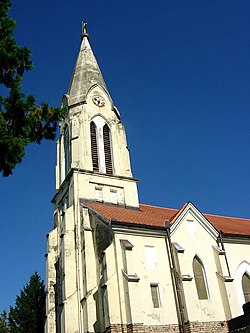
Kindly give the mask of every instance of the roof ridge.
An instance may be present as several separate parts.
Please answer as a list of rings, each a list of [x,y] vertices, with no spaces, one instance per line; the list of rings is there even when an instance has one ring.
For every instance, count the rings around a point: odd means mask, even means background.
[[[245,220],[250,221],[250,218],[237,217],[222,215],[207,213],[201,213],[206,216],[207,216],[207,215],[216,217],[229,218],[234,219]]]
[[[145,206],[158,208],[163,209],[175,210],[177,211],[180,209],[176,208],[172,208],[159,206],[154,205],[146,204],[139,203],[139,205],[141,205]]]
[[[164,207],[154,206],[146,204],[140,204],[140,208],[135,209],[131,209],[123,207],[118,207],[115,205],[106,205],[102,203],[100,204],[92,202],[85,202],[85,206],[86,204],[110,221],[113,218],[122,223],[135,224],[143,226],[156,227],[164,227],[166,219],[173,222],[176,218],[183,210],[188,203],[187,203],[179,210],[171,209]],[[250,237],[250,219],[227,217],[219,215],[208,214],[204,214],[205,218],[210,222],[216,230],[221,230],[224,234],[241,235]]]
[[[206,215],[210,216],[226,218],[236,219],[241,220],[245,220],[250,221],[250,218],[240,217],[236,217],[224,215],[215,214],[209,213],[205,213],[201,211],[202,214],[208,216]],[[140,203],[140,205],[151,207],[159,208],[161,209],[165,209],[176,210],[178,212],[183,208],[184,208],[185,205],[189,203],[187,201],[182,207],[178,208],[171,208],[159,206],[155,205],[145,204]]]

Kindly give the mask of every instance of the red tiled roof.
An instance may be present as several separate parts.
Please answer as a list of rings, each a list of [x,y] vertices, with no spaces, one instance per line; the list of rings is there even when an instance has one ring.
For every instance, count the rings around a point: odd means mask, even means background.
[[[110,205],[98,203],[90,202],[82,202],[87,206],[93,209],[102,215],[107,219],[111,221],[112,219],[121,222],[141,225],[150,226],[160,227],[164,227],[167,220],[174,221],[179,214],[186,206],[186,204],[179,210],[148,205],[144,204],[140,204],[139,209],[127,208],[119,206]],[[209,214],[203,214],[213,226],[219,231],[221,231],[226,234],[243,235],[250,236],[250,219],[237,218],[221,216]]]
[[[250,220],[248,219],[231,217],[221,216],[209,214],[204,214],[205,216],[209,221],[218,231],[222,231],[223,233],[228,234],[241,235],[250,236]]]

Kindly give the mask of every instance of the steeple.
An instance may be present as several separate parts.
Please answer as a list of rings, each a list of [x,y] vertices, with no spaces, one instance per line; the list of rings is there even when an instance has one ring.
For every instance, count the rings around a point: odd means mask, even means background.
[[[66,196],[67,188],[75,189],[80,198],[88,200],[100,201],[114,204],[138,207],[137,179],[133,178],[130,163],[129,150],[127,146],[125,128],[121,122],[119,113],[112,100],[108,91],[99,67],[89,43],[89,36],[86,29],[86,24],[83,24],[82,39],[80,50],[72,77],[68,93],[63,99],[63,104],[68,105],[69,111],[65,119],[61,122],[60,137],[58,142],[57,155],[56,180],[57,200],[59,205],[62,196]]]
[[[68,92],[68,105],[70,106],[81,103],[86,101],[86,97],[90,88],[96,84],[100,86],[107,92],[107,88],[101,72],[96,59],[90,45],[89,40],[89,36],[86,27],[87,23],[83,23],[81,38],[82,40],[80,49],[72,77]]]

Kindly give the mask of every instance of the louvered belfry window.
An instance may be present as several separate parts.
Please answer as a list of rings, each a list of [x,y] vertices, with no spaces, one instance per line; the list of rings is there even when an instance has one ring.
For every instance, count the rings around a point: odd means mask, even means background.
[[[106,174],[112,175],[113,173],[112,163],[111,148],[110,137],[110,133],[109,128],[107,124],[105,124],[103,128],[103,138],[104,146],[105,160]]]
[[[99,171],[98,153],[97,139],[96,134],[96,126],[94,122],[91,122],[90,126],[91,142],[91,151],[92,157],[93,171]]]

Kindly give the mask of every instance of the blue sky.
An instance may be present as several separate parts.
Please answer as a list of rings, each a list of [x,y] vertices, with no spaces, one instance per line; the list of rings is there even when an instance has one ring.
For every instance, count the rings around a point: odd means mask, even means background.
[[[32,51],[34,70],[24,76],[23,92],[34,94],[39,101],[46,101],[55,106],[59,105],[63,94],[67,91],[80,43],[81,21],[87,21],[90,41],[115,104],[119,110],[126,128],[134,177],[139,178],[140,202],[179,209],[186,201],[192,201],[202,212],[250,218],[250,161],[249,152],[250,130],[250,49],[249,36],[250,26],[249,15],[250,1],[214,0],[99,1],[59,0],[14,0],[11,15],[17,22],[15,36],[19,44],[28,46]],[[54,168],[55,164],[55,142],[45,142],[40,145],[29,145],[24,161],[16,167],[12,176],[0,179],[1,216],[0,223],[1,264],[0,287],[0,311],[14,304],[16,296],[28,281],[31,274],[37,270],[45,280],[45,269],[46,235],[53,227],[53,209],[50,202],[55,190]]]

